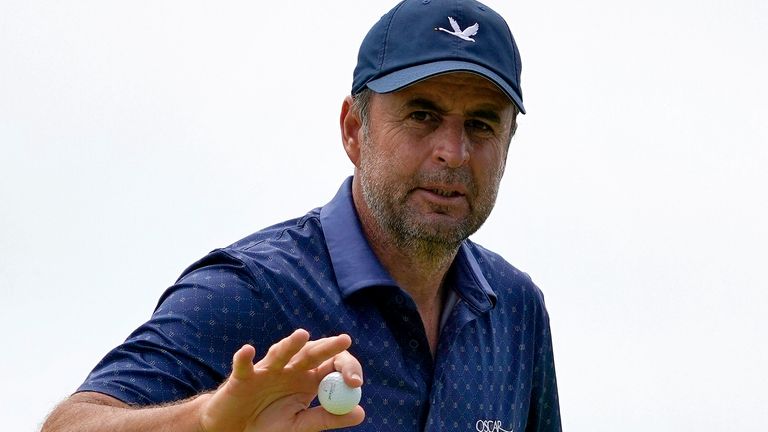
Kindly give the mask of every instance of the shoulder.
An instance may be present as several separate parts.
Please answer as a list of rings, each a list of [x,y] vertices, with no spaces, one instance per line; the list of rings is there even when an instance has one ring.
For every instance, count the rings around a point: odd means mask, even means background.
[[[474,242],[467,240],[465,243],[468,250],[476,260],[489,283],[493,286],[499,284],[523,284],[535,286],[531,278],[528,274],[514,266],[500,255]]]
[[[474,242],[467,240],[465,245],[476,260],[485,278],[499,299],[507,303],[513,299],[523,299],[528,306],[532,306],[546,315],[543,292],[534,282],[530,275],[514,266],[500,255]]]
[[[215,249],[183,271],[179,280],[203,269],[219,268],[223,267],[253,277],[255,273],[263,273],[264,269],[282,267],[286,265],[294,265],[300,262],[308,256],[315,256],[326,249],[322,230],[319,219],[319,210],[315,209],[301,217],[285,221],[268,227],[251,234],[225,247]]]
[[[315,209],[301,217],[284,221],[258,231],[228,246],[213,250],[183,271],[174,285],[167,290],[161,299],[160,303],[180,290],[205,288],[206,296],[239,298],[244,296],[261,299],[266,293],[276,289],[285,288],[316,277],[307,270],[326,268],[329,260],[319,216],[319,209]],[[320,276],[330,277],[328,272]]]
[[[314,244],[318,235],[322,235],[322,231],[319,218],[320,209],[318,208],[309,212],[304,216],[284,221],[260,230],[224,248],[224,250],[234,254],[245,253],[254,251],[278,249],[295,246],[305,246],[304,243]]]

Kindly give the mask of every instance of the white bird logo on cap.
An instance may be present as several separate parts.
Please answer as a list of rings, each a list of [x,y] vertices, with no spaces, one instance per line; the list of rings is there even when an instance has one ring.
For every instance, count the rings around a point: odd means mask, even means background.
[[[477,23],[462,30],[461,29],[456,20],[452,17],[448,17],[449,22],[453,30],[453,32],[441,27],[436,28],[435,30],[443,31],[464,40],[469,41],[476,42],[471,37],[477,34],[479,28],[479,24]]]

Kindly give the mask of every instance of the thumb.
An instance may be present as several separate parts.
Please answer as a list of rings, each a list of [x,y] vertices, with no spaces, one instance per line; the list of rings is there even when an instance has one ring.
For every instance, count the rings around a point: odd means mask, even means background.
[[[239,379],[245,379],[249,377],[254,373],[253,368],[254,366],[253,361],[255,357],[255,349],[253,346],[246,344],[235,353],[233,357],[233,364],[232,377]]]

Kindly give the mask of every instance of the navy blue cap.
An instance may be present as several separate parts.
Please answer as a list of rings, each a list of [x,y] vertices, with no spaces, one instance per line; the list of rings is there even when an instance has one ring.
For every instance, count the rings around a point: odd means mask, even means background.
[[[352,94],[357,94],[366,87],[378,93],[392,92],[424,79],[448,72],[466,71],[481,75],[494,83],[525,113],[520,85],[521,61],[517,46],[506,22],[501,16],[490,8],[474,0],[406,0],[401,2],[380,19],[370,30],[361,44],[353,79]]]

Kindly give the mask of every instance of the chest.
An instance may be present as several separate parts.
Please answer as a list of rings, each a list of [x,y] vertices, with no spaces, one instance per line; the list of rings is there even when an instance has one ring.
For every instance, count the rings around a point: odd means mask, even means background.
[[[426,328],[414,307],[408,307],[406,299],[395,296],[388,299],[359,299],[351,305],[333,305],[332,312],[318,311],[319,320],[298,319],[290,326],[307,328],[317,337],[344,332],[352,336],[353,344],[349,351],[361,361],[365,379],[361,404],[366,412],[366,421],[357,430],[384,431],[477,431],[483,432],[520,430],[525,424],[530,396],[533,368],[533,341],[527,329],[526,317],[514,312],[516,308],[498,307],[490,312],[479,314],[460,301],[454,306],[439,336],[434,357]]]

